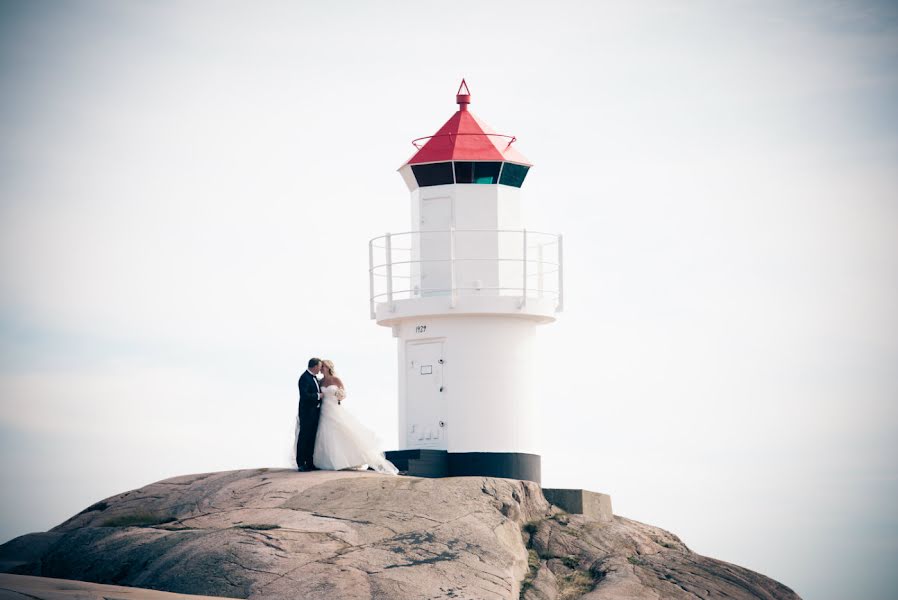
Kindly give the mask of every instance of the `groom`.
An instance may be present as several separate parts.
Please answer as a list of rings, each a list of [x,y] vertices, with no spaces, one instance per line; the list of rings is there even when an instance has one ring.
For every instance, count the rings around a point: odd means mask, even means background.
[[[320,413],[320,401],[321,395],[318,380],[318,375],[322,367],[322,361],[318,358],[311,358],[308,363],[308,368],[301,376],[298,381],[299,393],[299,413],[300,429],[297,442],[296,455],[298,470],[302,472],[314,470],[313,455]]]

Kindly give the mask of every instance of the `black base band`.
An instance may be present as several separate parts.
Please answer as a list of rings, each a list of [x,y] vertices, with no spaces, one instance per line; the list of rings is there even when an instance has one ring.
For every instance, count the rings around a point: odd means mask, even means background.
[[[539,484],[541,480],[541,459],[539,455],[520,453],[504,453],[470,452],[468,453],[448,453],[449,465],[449,471],[454,476],[466,476],[473,475],[516,479],[533,481]]]
[[[414,449],[386,452],[386,458],[395,464],[399,470],[413,476],[428,477],[469,476],[485,476],[526,480],[541,484],[541,457],[535,454],[487,452],[450,453],[444,450]]]

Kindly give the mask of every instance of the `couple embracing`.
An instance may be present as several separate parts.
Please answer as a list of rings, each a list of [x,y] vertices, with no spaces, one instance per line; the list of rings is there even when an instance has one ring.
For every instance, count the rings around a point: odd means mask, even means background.
[[[323,470],[366,470],[370,468],[383,473],[398,474],[397,468],[385,458],[375,434],[361,423],[341,405],[346,395],[342,380],[336,375],[333,361],[313,358],[308,361],[308,368],[298,380],[299,398],[298,432],[296,438],[296,460],[299,471]]]

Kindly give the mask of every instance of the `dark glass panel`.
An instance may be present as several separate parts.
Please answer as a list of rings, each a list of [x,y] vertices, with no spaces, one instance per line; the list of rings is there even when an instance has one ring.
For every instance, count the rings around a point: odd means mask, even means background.
[[[520,188],[528,172],[529,167],[512,163],[505,162],[502,171],[499,184]]]
[[[456,183],[474,183],[474,162],[455,162],[455,179]]]
[[[498,182],[499,174],[502,163],[498,162],[474,162],[474,183],[483,184],[495,184]]]
[[[411,167],[419,186],[423,187],[448,184],[453,184],[452,167],[452,163],[447,162],[437,163],[416,165],[412,165]]]
[[[498,162],[477,162],[459,161],[455,163],[455,179],[457,183],[496,184],[498,181],[500,168],[502,163]]]

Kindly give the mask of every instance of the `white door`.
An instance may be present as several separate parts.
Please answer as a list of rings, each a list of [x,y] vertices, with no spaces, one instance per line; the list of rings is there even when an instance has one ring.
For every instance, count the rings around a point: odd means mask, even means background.
[[[422,448],[447,449],[447,405],[444,381],[443,357],[444,341],[431,341],[429,342],[407,342],[406,353],[406,389],[407,395],[406,402],[407,448]]]
[[[420,287],[422,296],[447,295],[451,290],[450,236],[448,232],[452,225],[452,198],[447,196],[428,198],[422,198],[421,203],[420,221],[421,267],[421,280]]]

